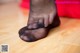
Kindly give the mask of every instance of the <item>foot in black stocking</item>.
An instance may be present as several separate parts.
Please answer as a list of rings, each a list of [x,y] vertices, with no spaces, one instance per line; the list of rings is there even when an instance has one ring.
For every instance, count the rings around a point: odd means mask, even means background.
[[[58,16],[56,7],[55,2],[54,0],[31,0],[30,3],[31,1],[30,6],[30,11],[28,23],[28,26],[24,27],[21,29],[20,28],[19,34],[20,38],[25,41],[28,42],[33,42],[43,38],[47,36],[50,29],[51,29],[60,25],[60,21]]]

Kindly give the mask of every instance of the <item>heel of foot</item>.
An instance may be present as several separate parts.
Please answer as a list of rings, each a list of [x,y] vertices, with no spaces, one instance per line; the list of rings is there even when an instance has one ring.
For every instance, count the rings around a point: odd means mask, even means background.
[[[55,17],[52,24],[51,24],[46,28],[50,29],[60,26],[60,22],[61,24],[59,17]]]

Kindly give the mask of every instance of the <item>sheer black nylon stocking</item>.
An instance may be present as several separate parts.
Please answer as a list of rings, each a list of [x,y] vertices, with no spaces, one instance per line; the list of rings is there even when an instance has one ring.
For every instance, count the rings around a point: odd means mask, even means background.
[[[19,33],[19,37],[23,40],[27,42],[31,42],[36,41],[45,37],[48,35],[49,30],[60,25],[60,21],[57,13],[55,2],[52,0],[31,0],[31,2],[30,7],[31,5],[30,11],[28,23],[28,26],[26,26],[21,29],[20,29]],[[45,1],[46,1],[46,2],[45,3]],[[39,2],[39,3],[38,4],[38,2]]]

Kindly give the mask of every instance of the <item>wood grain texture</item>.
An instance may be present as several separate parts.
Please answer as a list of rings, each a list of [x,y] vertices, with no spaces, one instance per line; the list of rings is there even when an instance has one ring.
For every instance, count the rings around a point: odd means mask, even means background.
[[[18,5],[19,4],[13,3],[5,5],[0,5],[0,45],[3,44],[8,44],[9,46],[9,52],[7,53],[80,53],[80,20],[76,19],[64,18],[60,18],[61,22],[61,23],[60,27],[55,28],[51,30],[48,36],[48,37],[45,38],[35,42],[30,43],[22,41],[19,37],[18,33],[19,29],[27,25],[28,16],[29,12],[28,14],[29,11],[25,9],[20,9]]]

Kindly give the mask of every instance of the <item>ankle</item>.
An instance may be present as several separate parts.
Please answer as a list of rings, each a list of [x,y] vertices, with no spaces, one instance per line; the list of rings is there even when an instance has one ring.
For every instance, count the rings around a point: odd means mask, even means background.
[[[30,0],[30,4],[33,6],[41,6],[44,5],[42,6],[47,5],[54,4],[54,1],[56,0]]]

